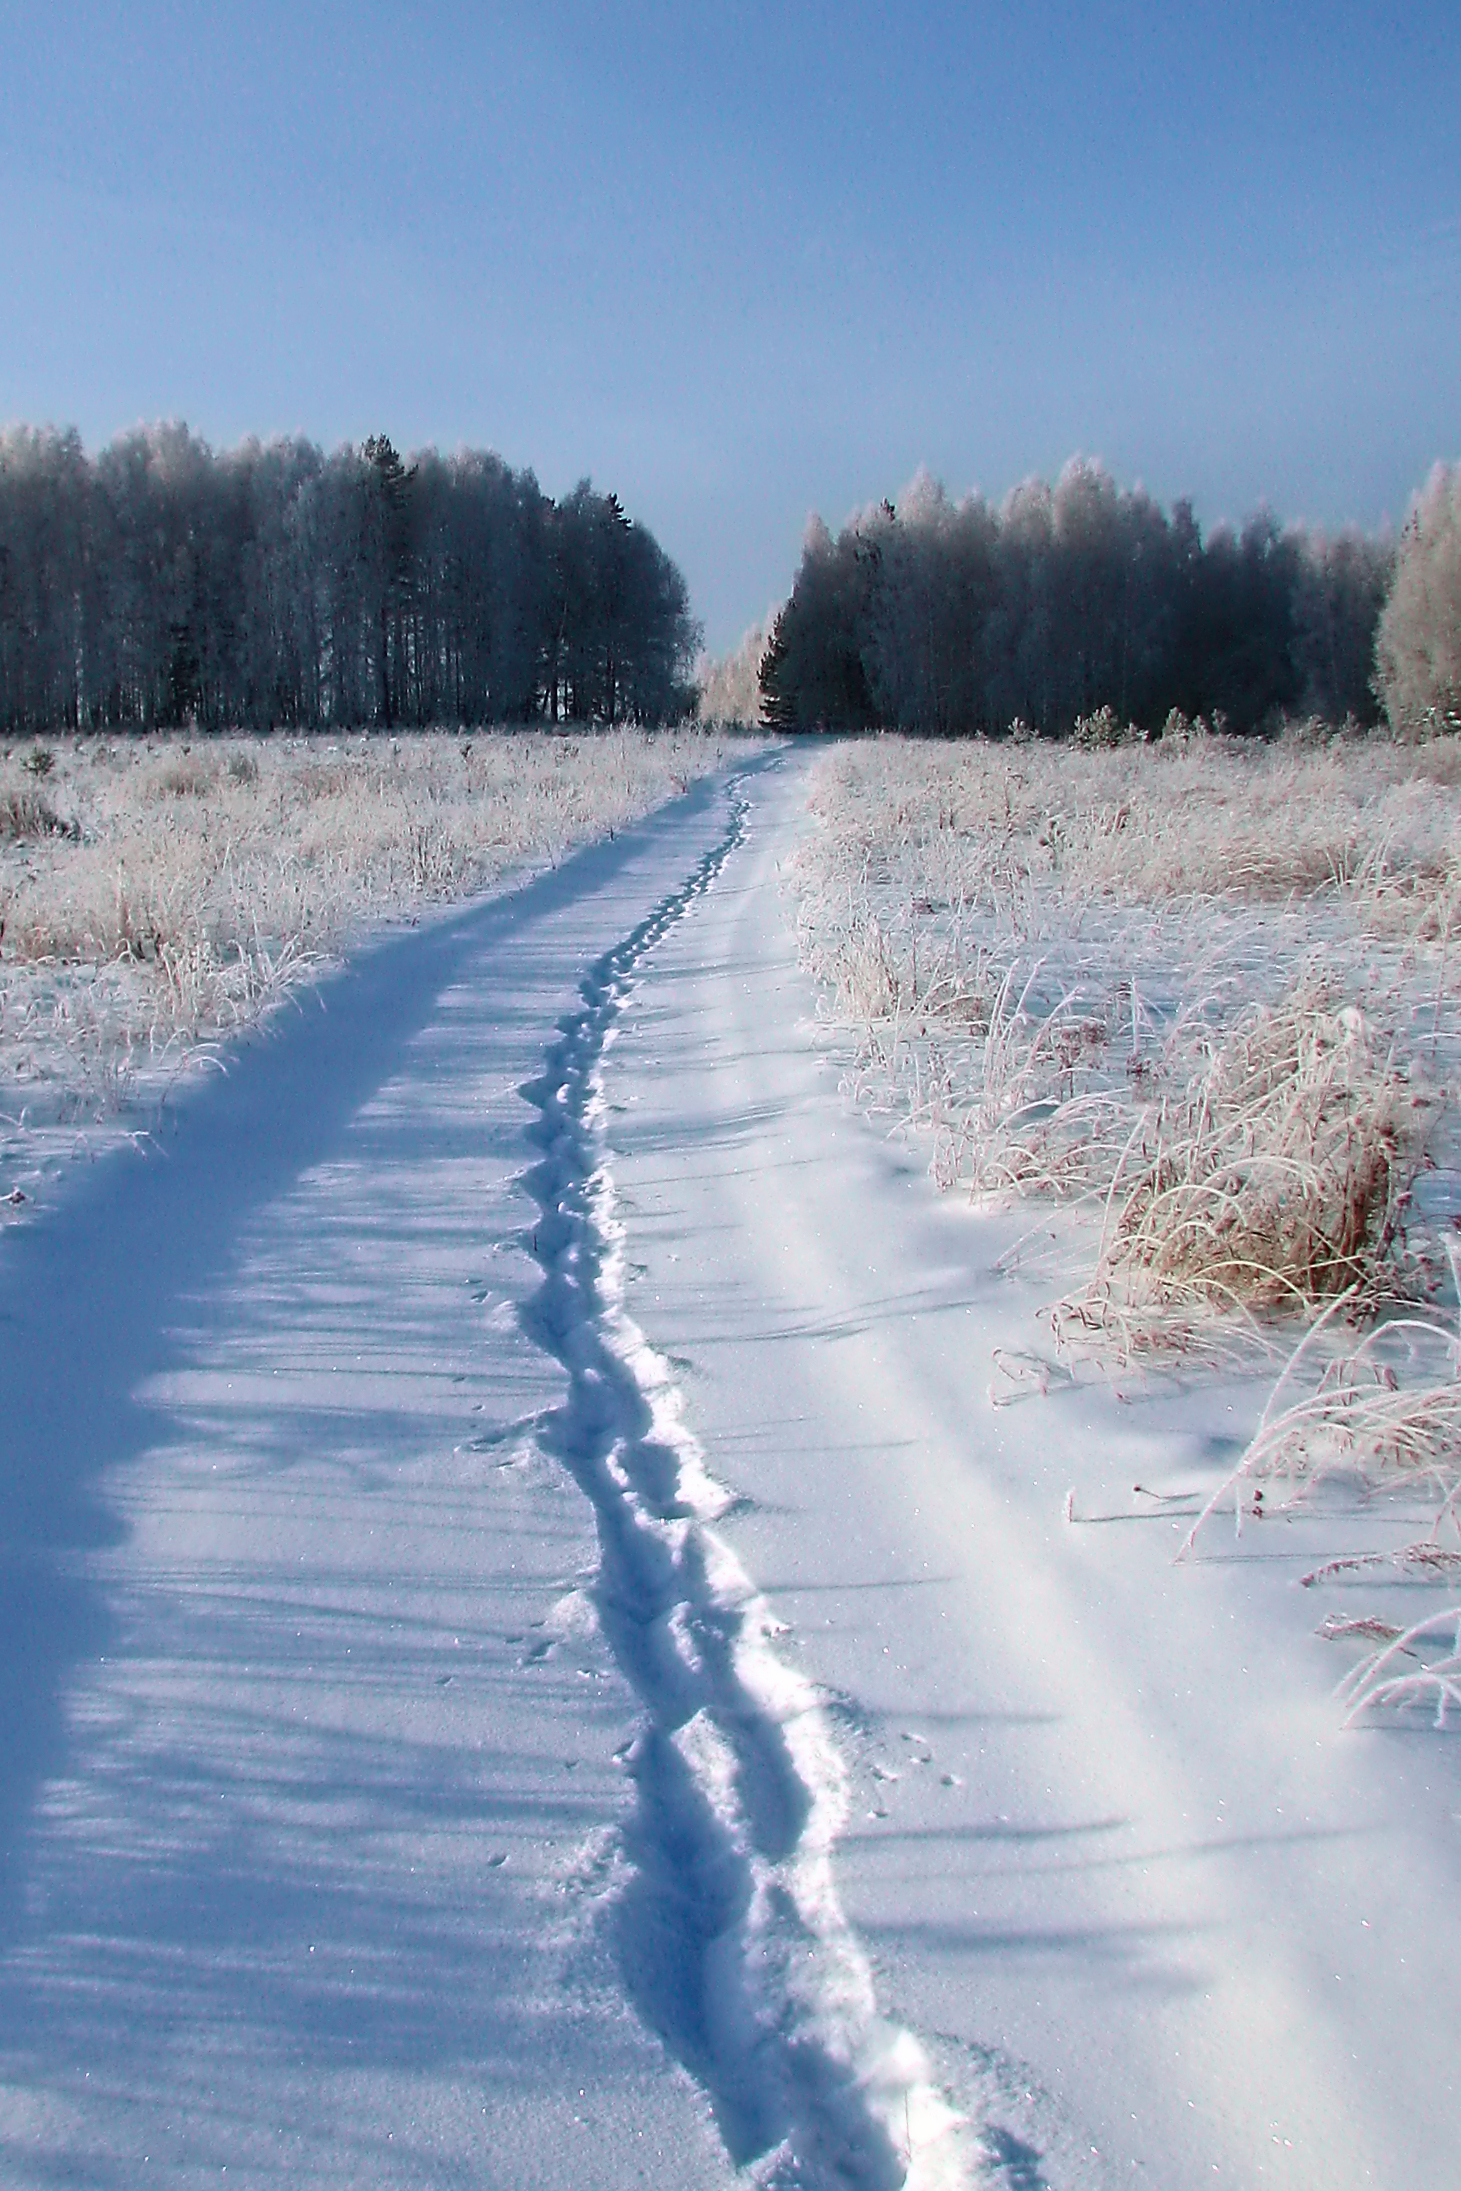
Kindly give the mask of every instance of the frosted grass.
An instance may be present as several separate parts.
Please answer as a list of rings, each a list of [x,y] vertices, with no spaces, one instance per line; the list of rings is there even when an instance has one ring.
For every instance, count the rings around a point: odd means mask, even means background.
[[[13,1161],[36,1129],[103,1123],[157,1093],[200,1049],[251,1023],[339,959],[366,930],[493,887],[518,870],[555,862],[576,845],[623,828],[721,763],[725,741],[698,731],[561,734],[532,730],[458,736],[426,732],[389,737],[74,739],[11,746],[0,760],[0,1112],[10,1119]]]
[[[1461,1056],[1451,944],[1461,883],[1461,740],[1408,748],[1377,739],[1258,747],[1213,739],[1105,752],[878,740],[831,749],[813,769],[812,820],[794,875],[803,959],[827,985],[829,1017],[854,1039],[850,1083],[870,1108],[928,1136],[935,1180],[982,1203],[1028,1194],[1085,1203],[1102,1215],[1094,1268],[1075,1299],[1068,1336],[1095,1329],[1123,1351],[1215,1337],[1214,1311],[1317,1310],[1351,1286],[1370,1304],[1444,1281],[1443,1231],[1412,1192],[1421,1174],[1453,1153],[1457,1118],[1446,1092]]]
[[[793,875],[803,961],[824,984],[824,1010],[845,1049],[847,1087],[892,1130],[923,1138],[937,1185],[983,1206],[1031,1201],[1038,1222],[1015,1259],[1048,1261],[1062,1290],[1046,1311],[1067,1362],[1116,1366],[1221,1356],[1241,1367],[1290,1357],[1254,1440],[1202,1509],[1186,1549],[1229,1504],[1238,1524],[1348,1486],[1360,1502],[1398,1486],[1430,1509],[1433,1525],[1397,1571],[1445,1581],[1461,1536],[1461,1424],[1455,1366],[1456,1232],[1461,1225],[1461,1044],[1455,938],[1461,907],[1461,739],[1322,738],[1310,730],[1273,745],[1200,738],[1108,750],[871,740],[829,748],[813,766],[807,829]],[[1454,1700],[1454,1675],[1394,1662],[1442,1633],[1424,1624],[1403,1645],[1393,1624],[1369,1614],[1326,1624],[1321,1635],[1380,1644],[1344,1694],[1352,1709]],[[1401,1555],[1376,1553],[1347,1564],[1361,1574]]]

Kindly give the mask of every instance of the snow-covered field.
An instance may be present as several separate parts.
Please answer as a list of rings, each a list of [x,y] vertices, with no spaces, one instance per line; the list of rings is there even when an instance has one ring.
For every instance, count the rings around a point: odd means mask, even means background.
[[[699,731],[574,733],[524,730],[464,734],[83,738],[17,742],[0,759],[0,1214],[20,1210],[73,1155],[111,1145],[122,1132],[144,1130],[179,1075],[198,1068],[208,1050],[309,984],[370,930],[556,860],[574,845],[624,826],[720,762],[726,741]]]
[[[1095,1360],[1137,1391],[1145,1370],[1208,1357],[1293,1357],[1230,1486],[1235,1513],[1343,1473],[1431,1494],[1432,1532],[1415,1550],[1433,1580],[1461,1570],[1454,1510],[1461,1497],[1461,1395],[1456,1362],[1457,1229],[1461,1227],[1461,1020],[1452,944],[1461,908],[1461,742],[1311,737],[1270,746],[1205,738],[1097,752],[883,740],[822,754],[813,772],[814,829],[795,859],[802,957],[829,985],[828,1014],[854,1044],[847,1079],[869,1109],[925,1142],[937,1183],[986,1211],[1029,1205],[1027,1229],[1008,1259],[1050,1273],[1047,1355],[998,1357],[989,1397],[1006,1405]]]
[[[5,1648],[0,1655],[0,2172],[7,2182],[564,2186],[956,2187],[1443,2186],[1455,2177],[1461,1769],[1433,1713],[1379,1705],[1349,1725],[1324,1616],[1356,1599],[1350,1577],[1296,1587],[1322,1561],[1413,1541],[1435,1522],[1436,1487],[1331,1469],[1306,1500],[1181,1541],[1256,1429],[1275,1380],[1267,1327],[1320,1307],[1259,1300],[1221,1348],[1202,1338],[1215,1304],[1141,1297],[1075,1347],[1048,1312],[1082,1283],[1080,1210],[935,1190],[928,1162],[970,1187],[955,1058],[941,1053],[943,1115],[922,1111],[930,1051],[877,1054],[808,969],[808,756],[782,751],[688,795],[524,885],[375,939],[305,1005],[239,1040],[225,1073],[183,1085],[150,1142],[70,1173],[41,1219],[2,1240]],[[1340,1090],[1395,1105],[1373,981]],[[1134,1049],[1156,1051],[1153,957],[1127,976]],[[1400,1567],[1359,1575],[1364,1608],[1437,1599]],[[1180,1306],[1181,1347],[1132,1344]],[[1436,1057],[1455,1034],[1445,975],[1436,986]],[[1092,898],[1085,920],[1100,949],[1120,924]],[[922,883],[926,930],[953,902]]]

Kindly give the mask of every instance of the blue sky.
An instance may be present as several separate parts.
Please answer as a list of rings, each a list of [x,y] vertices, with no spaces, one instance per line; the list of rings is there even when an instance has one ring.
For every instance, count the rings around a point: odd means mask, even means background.
[[[585,473],[618,492],[682,565],[716,651],[787,590],[811,508],[835,522],[928,465],[955,490],[1004,488],[1081,450],[1166,499],[1189,492],[1206,521],[1270,506],[1323,523],[1396,521],[1434,458],[1461,456],[1461,36],[1455,6],[1251,5],[871,5],[479,4],[130,0],[125,7],[0,2],[0,418],[77,424],[92,448],[137,420],[179,416],[217,444],[297,428],[328,444],[386,430],[402,445],[489,445],[560,493]]]

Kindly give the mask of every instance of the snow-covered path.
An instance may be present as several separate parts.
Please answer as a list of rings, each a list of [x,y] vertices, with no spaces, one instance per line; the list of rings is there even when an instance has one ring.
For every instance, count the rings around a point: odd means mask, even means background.
[[[621,1751],[637,1709],[576,1593],[595,1568],[593,1516],[570,1477],[542,1450],[537,1425],[564,1397],[562,1371],[520,1328],[542,1272],[531,1257],[527,1083],[604,941],[626,934],[726,836],[726,794],[706,789],[511,896],[388,941],[250,1046],[171,1118],[153,1154],[98,1163],[45,1222],[6,1236],[0,1270],[3,1604],[0,1608],[0,1926],[0,2180],[6,2184],[719,2185],[731,2178],[706,2102],[624,2005],[610,1941],[590,1922],[629,1795]]]
[[[45,1222],[7,1236],[0,1259],[3,1618],[0,1689],[0,2182],[544,2187],[764,2185],[799,2191],[1253,2184],[1416,2191],[1457,2181],[1458,1775],[1449,1738],[1341,1733],[1308,1599],[1283,1586],[1309,1545],[1302,1526],[1174,1571],[1168,1521],[1131,1516],[1130,1484],[1209,1479],[1253,1393],[1134,1409],[1090,1384],[995,1412],[985,1397],[993,1345],[1038,1346],[1032,1293],[990,1271],[1004,1234],[933,1198],[917,1167],[846,1111],[814,1043],[777,881],[800,803],[794,757],[701,792],[517,893],[381,944],[179,1109],[156,1152],[98,1164]],[[1113,1526],[1065,1524],[1064,1492]]]
[[[1213,1488],[1265,1399],[1268,1381],[1203,1379],[1142,1395],[1048,1368],[1049,1395],[992,1406],[996,1350],[1035,1366],[1051,1349],[1035,1310],[1059,1284],[1018,1282],[993,1267],[1030,1215],[995,1221],[933,1196],[922,1163],[848,1111],[810,1031],[816,998],[800,973],[778,882],[799,804],[794,765],[758,795],[743,854],[714,895],[664,942],[612,1058],[609,1142],[633,1265],[626,1306],[652,1342],[677,1351],[688,1419],[739,1502],[720,1527],[788,1631],[781,1650],[827,1697],[854,1792],[835,1867],[842,1906],[872,1962],[880,2010],[918,2034],[948,2095],[980,2126],[987,2178],[1007,2190],[1140,2183],[1171,2191],[1215,2183],[1417,2191],[1460,2183],[1461,1757],[1428,1717],[1345,1731],[1331,1687],[1347,1662],[1313,1634],[1324,1596],[1292,1587],[1319,1559],[1397,1526],[1372,1512],[1347,1545],[1340,1515],[1213,1531],[1195,1562],[1171,1564],[1198,1490]],[[1171,1494],[1178,1521],[1131,1486]]]

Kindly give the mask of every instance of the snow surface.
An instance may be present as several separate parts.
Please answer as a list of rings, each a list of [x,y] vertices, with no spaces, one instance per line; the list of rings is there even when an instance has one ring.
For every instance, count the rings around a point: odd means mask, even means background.
[[[0,2179],[7,2183],[587,2186],[948,2187],[1443,2186],[1457,2179],[1458,1771],[1454,1736],[1405,1719],[1344,1731],[1319,1593],[1292,1587],[1321,1538],[1302,1518],[1213,1537],[1182,1567],[1171,1551],[1262,1407],[1263,1387],[1233,1376],[1129,1394],[1048,1363],[1035,1289],[992,1268],[1017,1229],[934,1197],[916,1153],[887,1143],[841,1101],[777,881],[799,827],[801,762],[792,755],[690,796],[518,891],[381,942],[173,1107],[155,1145],[91,1165],[42,1220],[1,1240]],[[1003,1407],[993,1350],[1030,1371]]]
[[[1052,1289],[993,1269],[1031,1214],[996,1221],[930,1192],[922,1153],[889,1143],[839,1103],[776,883],[793,841],[799,788],[793,765],[758,792],[743,857],[660,950],[612,1059],[614,1172],[634,1261],[627,1307],[652,1340],[682,1356],[686,1416],[737,1504],[719,1526],[789,1633],[779,1650],[824,1692],[854,1792],[835,1867],[842,1907],[870,1959],[881,2014],[916,2033],[947,2096],[977,2131],[970,2178],[1015,2187],[1107,2184],[1437,2187],[1461,2180],[1454,1976],[1461,1939],[1461,1791],[1454,1732],[1435,1734],[1427,1716],[1346,1730],[1332,1686],[1348,1662],[1312,1633],[1323,1612],[1356,1596],[1293,1587],[1322,1556],[1424,1532],[1418,1513],[1334,1514],[1211,1531],[1193,1562],[1172,1563],[1193,1511],[1245,1443],[1272,1381],[1211,1374],[1142,1391],[1064,1373],[1035,1310]],[[1031,1373],[1023,1389],[997,1370],[994,1350]]]

